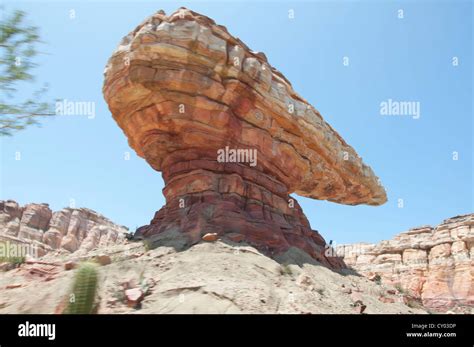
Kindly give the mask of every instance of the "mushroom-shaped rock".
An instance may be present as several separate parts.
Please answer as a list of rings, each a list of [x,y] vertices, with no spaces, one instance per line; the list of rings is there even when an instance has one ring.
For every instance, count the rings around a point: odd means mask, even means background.
[[[303,249],[313,257],[333,267],[342,266],[340,261],[323,257],[325,242],[317,232],[312,231],[298,203],[288,195],[294,193],[307,197],[352,205],[360,204],[379,205],[386,201],[386,194],[377,177],[348,144],[322,118],[318,111],[295,92],[287,79],[269,64],[264,54],[252,51],[241,41],[211,19],[182,7],[167,17],[162,10],[147,19],[123,39],[107,64],[103,92],[113,116],[128,138],[130,146],[156,170],[164,173],[166,205],[155,216],[150,225],[138,229],[138,235],[145,237],[171,230],[183,231],[189,238],[190,243],[198,242],[205,233],[241,233],[247,242],[270,254],[280,253],[293,246]]]

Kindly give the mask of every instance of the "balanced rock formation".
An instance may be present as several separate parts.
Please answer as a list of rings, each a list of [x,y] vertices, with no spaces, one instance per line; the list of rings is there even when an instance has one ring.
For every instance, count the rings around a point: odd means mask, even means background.
[[[0,202],[0,241],[32,245],[36,256],[40,257],[53,250],[63,250],[67,252],[87,252],[95,248],[124,242],[128,229],[115,224],[108,219],[94,211],[84,208],[65,208],[59,211],[53,212],[47,204],[28,204],[22,207],[15,201],[9,200]]]
[[[362,204],[378,205],[386,202],[386,194],[377,177],[348,144],[323,119],[317,110],[296,93],[288,80],[267,61],[265,54],[252,51],[241,41],[211,19],[186,9],[182,8],[167,17],[162,10],[147,19],[122,40],[106,66],[103,93],[113,116],[128,138],[130,146],[156,170],[164,173],[166,205],[155,216],[150,225],[140,228],[135,236],[150,238],[169,231],[185,232],[190,244],[197,243],[205,233],[216,233],[224,238],[226,234],[241,234],[247,242],[271,255],[283,252],[294,246],[302,249],[316,259],[332,267],[340,267],[344,264],[337,258],[329,259],[324,256],[325,241],[317,232],[313,231],[297,202],[289,194],[294,193],[307,197],[351,205]]]
[[[342,246],[336,250],[339,255],[345,254],[344,260],[346,264],[352,267],[361,273],[368,276],[378,275],[387,283],[398,286],[404,291],[416,298],[420,299],[425,307],[439,311],[445,311],[455,308],[468,308],[468,311],[474,307],[474,214],[469,214],[448,219],[436,227],[425,226],[412,229],[396,236],[391,240],[381,242],[377,244],[368,244],[364,243]]]

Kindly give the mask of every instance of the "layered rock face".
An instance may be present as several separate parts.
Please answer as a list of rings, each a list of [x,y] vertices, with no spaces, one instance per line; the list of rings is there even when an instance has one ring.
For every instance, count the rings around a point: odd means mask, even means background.
[[[103,216],[91,210],[84,208],[67,208],[54,212],[50,210],[48,204],[28,204],[22,207],[14,201],[0,201],[0,240],[33,245],[37,256],[42,256],[48,252],[55,250],[62,250],[70,252],[87,252],[95,248],[124,242],[127,228],[115,224]]]
[[[391,240],[381,242],[377,244],[355,244],[341,247],[339,254],[345,254],[344,260],[346,264],[366,275],[379,274],[383,280],[391,284],[398,285],[405,291],[416,298],[420,299],[425,307],[440,311],[444,311],[454,308],[474,308],[474,214],[469,214],[448,219],[436,227],[426,226],[412,229],[398,235]]]
[[[128,138],[130,146],[156,170],[164,173],[166,205],[155,216],[150,225],[139,228],[137,237],[150,237],[169,231],[186,232],[191,244],[198,242],[203,234],[210,232],[236,240],[244,239],[258,248],[270,254],[280,253],[293,246],[303,249],[314,258],[333,267],[344,266],[339,259],[328,259],[323,254],[325,243],[321,235],[313,231],[298,204],[289,194],[294,193],[307,197],[354,205],[364,203],[378,206],[386,201],[385,191],[372,171],[355,152],[322,118],[318,111],[296,93],[287,79],[269,64],[265,55],[251,50],[241,41],[228,33],[227,29],[209,18],[183,8],[167,17],[162,10],[146,20],[123,39],[107,64],[103,92],[113,116]]]

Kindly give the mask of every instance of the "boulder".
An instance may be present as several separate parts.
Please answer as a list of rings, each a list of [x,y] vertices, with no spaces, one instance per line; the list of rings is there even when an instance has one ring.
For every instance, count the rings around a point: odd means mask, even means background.
[[[206,234],[202,236],[202,240],[209,242],[212,242],[217,241],[218,237],[218,234],[216,233],[206,233]]]
[[[130,307],[136,307],[140,304],[144,297],[144,295],[143,291],[139,288],[131,288],[133,289],[129,289],[125,290],[125,296],[127,301],[127,305]]]
[[[112,260],[110,256],[103,254],[102,254],[95,257],[95,261],[100,265],[103,266],[108,265],[112,263]]]

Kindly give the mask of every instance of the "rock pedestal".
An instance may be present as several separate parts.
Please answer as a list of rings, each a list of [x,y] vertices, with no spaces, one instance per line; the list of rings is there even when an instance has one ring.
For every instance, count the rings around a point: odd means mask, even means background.
[[[324,239],[317,233],[312,231],[298,204],[288,196],[293,193],[316,199],[323,199],[345,204],[362,204],[379,205],[386,201],[385,191],[372,171],[357,154],[323,119],[319,112],[294,91],[289,81],[268,63],[265,54],[252,51],[240,40],[230,35],[225,27],[216,24],[212,19],[183,8],[168,16],[160,11],[147,19],[123,39],[107,64],[103,92],[113,116],[128,138],[130,146],[156,170],[164,173],[166,205],[156,214],[151,224],[138,230],[137,237],[151,237],[170,229],[187,234],[191,243],[197,242],[204,233],[240,234],[249,242],[271,254],[279,253],[295,245],[332,267],[342,266],[340,260],[330,260],[323,257]]]
[[[182,162],[164,170],[166,206],[157,212],[150,225],[138,229],[136,236],[146,238],[167,231],[176,231],[183,232],[188,236],[190,244],[199,242],[205,233],[216,233],[226,239],[235,239],[237,234],[244,235],[240,239],[245,240],[264,252],[271,255],[283,252],[292,246],[302,249],[316,259],[329,266],[338,268],[344,266],[339,258],[325,257],[324,252],[326,243],[318,232],[311,230],[309,223],[296,200],[288,195],[288,188],[282,183],[263,173],[241,164],[219,163],[214,159],[205,160],[201,159]]]

